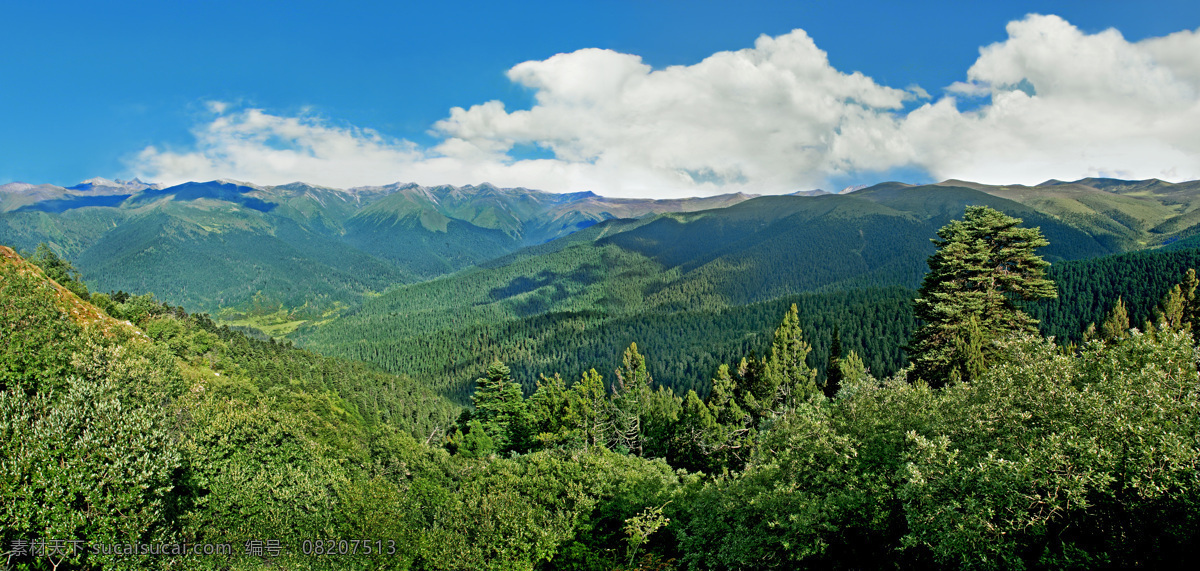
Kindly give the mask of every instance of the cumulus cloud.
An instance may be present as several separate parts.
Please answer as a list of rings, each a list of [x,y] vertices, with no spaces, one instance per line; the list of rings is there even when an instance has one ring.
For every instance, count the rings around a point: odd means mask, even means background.
[[[1008,25],[1008,40],[982,48],[978,59],[967,73],[967,80],[948,87],[950,95],[910,112],[900,129],[914,152],[914,161],[938,178],[958,178],[991,183],[1037,183],[1051,178],[1072,179],[1093,176],[1129,178],[1200,179],[1200,35],[1190,32],[1130,43],[1115,29],[1087,35],[1059,17],[1033,15]],[[959,112],[954,96],[985,96],[988,103],[970,112]]]
[[[431,128],[441,141],[427,148],[366,129],[338,126],[316,116],[285,117],[215,102],[207,105],[214,118],[195,129],[196,147],[181,151],[146,147],[132,162],[139,175],[166,182],[227,177],[272,184],[298,180],[343,187],[406,180],[427,184],[488,182],[556,191],[592,190],[614,196],[680,196],[740,191],[776,193],[819,187],[834,178],[904,167],[923,168],[938,178],[959,178],[992,183],[1028,183],[1088,176],[1182,179],[1200,178],[1200,39],[1200,33],[1187,31],[1133,43],[1114,30],[1087,35],[1059,17],[1033,15],[1008,25],[1008,40],[984,47],[963,80],[946,87],[937,99],[917,84],[898,89],[878,84],[866,75],[838,71],[804,31],[758,39],[751,49],[717,53],[694,65],[652,69],[636,55],[587,48],[517,65],[508,71],[508,79],[533,91],[535,102],[531,109],[509,110],[498,100],[455,109]],[[516,160],[513,148],[532,146],[552,151],[553,159]],[[970,111],[959,110],[961,96],[983,100]],[[926,102],[907,113],[904,104]]]
[[[695,65],[653,70],[636,56],[597,49],[582,50],[516,66],[507,73],[511,80],[535,91],[536,103],[532,109],[507,112],[496,102],[456,110],[434,127],[451,141],[464,141],[487,151],[503,151],[517,144],[535,144],[552,150],[559,161],[596,166],[588,174],[611,191],[634,193],[706,190],[710,192],[749,189],[774,193],[818,186],[831,174],[885,167],[905,158],[904,144],[897,145],[897,123],[894,114],[912,94],[878,84],[859,73],[838,72],[803,30],[776,38],[761,36],[752,49],[716,54]]]

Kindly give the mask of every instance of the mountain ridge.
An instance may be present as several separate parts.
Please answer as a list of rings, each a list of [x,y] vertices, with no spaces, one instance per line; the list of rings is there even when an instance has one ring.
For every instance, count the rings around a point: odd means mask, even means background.
[[[0,184],[0,242],[29,251],[43,241],[64,256],[78,261],[85,274],[108,276],[97,287],[138,290],[153,285],[173,302],[198,310],[216,311],[268,298],[275,307],[309,306],[318,316],[403,284],[420,282],[472,268],[493,266],[528,247],[547,253],[590,242],[642,257],[666,270],[677,267],[683,282],[656,285],[651,297],[673,297],[672,288],[719,285],[712,299],[751,301],[806,290],[802,282],[828,288],[896,280],[911,285],[928,250],[926,235],[960,214],[967,204],[989,204],[1043,229],[1052,245],[1045,253],[1051,262],[1142,249],[1174,242],[1187,243],[1200,234],[1200,182],[1129,181],[1093,178],[1070,182],[1051,180],[1036,186],[992,185],[954,180],[928,185],[885,182],[837,194],[820,191],[764,196],[741,193],[663,200],[604,197],[589,191],[558,194],[520,187],[502,188],[492,184],[425,186],[410,182],[342,189],[299,182],[270,186],[225,179],[172,185],[93,178],[71,187],[18,183]],[[810,281],[765,279],[764,265],[824,265]],[[170,256],[193,257],[211,267],[191,268]],[[178,275],[147,278],[153,268],[172,268]],[[621,219],[638,222],[608,224],[595,236],[585,229]],[[758,281],[728,273],[736,268],[764,277]],[[833,260],[854,260],[853,264],[831,272]],[[879,259],[877,251],[904,251],[903,255]],[[314,280],[302,281],[294,273],[301,272]]]

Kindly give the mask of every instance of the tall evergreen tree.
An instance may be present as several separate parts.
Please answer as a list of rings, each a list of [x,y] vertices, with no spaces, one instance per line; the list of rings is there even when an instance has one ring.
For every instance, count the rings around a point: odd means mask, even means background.
[[[483,377],[476,379],[477,388],[472,398],[475,410],[469,419],[478,421],[491,437],[497,449],[503,451],[526,445],[526,436],[522,429],[532,426],[519,386],[512,381],[509,368],[503,363],[497,360],[488,367]]]
[[[985,367],[992,356],[992,341],[1017,333],[1036,333],[1037,321],[1018,309],[1014,302],[1057,297],[1054,283],[1044,277],[1047,263],[1033,251],[1048,244],[1038,229],[1018,227],[1021,221],[986,206],[967,207],[963,220],[952,221],[937,232],[939,239],[932,240],[939,250],[928,259],[929,268],[914,304],[914,313],[924,324],[915,334],[907,349],[914,366],[914,375],[937,387],[954,378],[969,379],[973,368]],[[975,344],[979,346],[980,356],[970,353]]]
[[[774,401],[788,408],[818,392],[816,381],[816,370],[810,369],[807,363],[807,358],[811,350],[810,344],[804,340],[803,331],[800,325],[797,305],[793,303],[774,335],[770,357],[767,362],[766,371],[770,382],[775,388],[776,393]]]
[[[840,389],[841,383],[843,379],[841,363],[842,361],[842,349],[839,329],[835,327],[832,339],[829,358],[826,370],[826,379],[822,389],[827,398],[832,398]]]
[[[1176,330],[1190,328],[1196,323],[1198,314],[1200,314],[1200,305],[1196,298],[1196,291],[1199,281],[1194,269],[1189,269],[1182,282],[1174,286],[1164,297],[1160,303],[1157,311],[1158,323],[1158,328]]]
[[[839,376],[842,382],[855,382],[861,380],[867,376],[867,369],[863,361],[855,351],[851,350],[846,357],[840,360],[838,364],[839,372]],[[830,396],[830,399],[838,393],[835,390]],[[840,386],[836,388],[840,391]]]
[[[1119,297],[1109,316],[1102,325],[1099,335],[1103,341],[1112,341],[1121,339],[1127,336],[1130,328],[1130,319],[1125,305],[1122,299]]]
[[[1194,268],[1189,268],[1180,286],[1185,298],[1186,304],[1184,314],[1184,321],[1193,325],[1193,329],[1200,321],[1200,300],[1197,299],[1197,289],[1200,285],[1200,281]]]
[[[652,379],[648,371],[645,357],[638,352],[636,343],[632,343],[623,354],[622,367],[616,370],[616,381],[613,387],[613,402],[616,408],[614,445],[625,449],[631,453],[639,456],[643,455],[646,442],[644,424],[649,411]]]
[[[613,431],[612,406],[601,375],[594,368],[582,373],[581,379],[574,384],[571,389],[576,397],[572,400],[576,407],[570,412],[568,424],[577,427],[585,449],[603,447],[608,441],[610,435]]]
[[[951,383],[972,381],[984,372],[986,366],[983,347],[984,334],[980,328],[977,316],[971,315],[968,319],[967,326],[961,330],[955,339],[953,360],[959,365],[949,370],[949,379]]]

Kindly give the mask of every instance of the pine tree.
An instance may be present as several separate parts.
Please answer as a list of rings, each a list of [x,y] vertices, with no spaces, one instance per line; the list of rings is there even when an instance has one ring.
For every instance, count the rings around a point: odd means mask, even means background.
[[[505,364],[497,360],[488,367],[483,377],[476,379],[477,388],[472,398],[475,409],[470,418],[478,421],[491,437],[497,449],[503,451],[526,445],[527,435],[522,434],[524,428],[532,427],[519,386],[512,381],[510,370]]]
[[[842,370],[842,349],[839,329],[835,327],[831,344],[830,354],[826,370],[826,379],[822,389],[827,398],[831,398],[836,395],[839,390],[843,379]]]
[[[465,431],[458,431],[452,440],[456,448],[457,453],[467,458],[483,458],[496,451],[495,441],[488,435],[487,431],[478,420],[470,420]]]
[[[774,402],[789,408],[819,392],[816,382],[816,370],[810,369],[807,364],[807,357],[812,347],[803,339],[803,331],[799,322],[797,304],[792,304],[779,327],[775,331],[770,357],[767,362],[766,371],[770,383],[775,389]]]
[[[614,446],[622,448],[635,455],[643,456],[646,436],[643,425],[648,412],[652,380],[648,371],[645,358],[638,351],[636,343],[632,343],[623,354],[622,367],[616,371],[616,381],[613,387],[613,401],[616,411],[614,441]]]
[[[938,387],[953,378],[969,379],[974,371],[986,367],[992,356],[992,341],[1017,333],[1036,333],[1037,322],[1015,306],[1016,299],[1027,301],[1056,297],[1055,284],[1044,277],[1047,263],[1034,253],[1034,249],[1048,245],[1038,229],[1018,227],[1022,221],[987,207],[967,207],[963,220],[953,221],[938,231],[939,238],[933,241],[939,250],[928,259],[929,268],[914,304],[914,313],[924,324],[915,334],[907,349],[914,366],[914,376]],[[979,354],[972,353],[975,345],[979,345]]]
[[[707,469],[711,463],[709,459],[710,451],[717,446],[716,442],[721,436],[721,428],[710,410],[694,391],[689,391],[684,400],[679,425],[676,432],[677,446],[676,462],[692,470]]]
[[[1200,286],[1200,280],[1197,276],[1195,269],[1189,268],[1180,286],[1186,302],[1184,314],[1184,322],[1193,324],[1193,328],[1200,323],[1200,300],[1198,300],[1196,294],[1198,286]]]
[[[1194,269],[1189,269],[1182,282],[1176,285],[1165,295],[1156,311],[1159,329],[1181,330],[1191,328],[1200,313],[1200,303],[1197,302],[1196,295],[1198,280]]]
[[[1100,339],[1107,342],[1122,339],[1128,336],[1128,332],[1130,328],[1130,322],[1127,310],[1122,298],[1119,297],[1111,313],[1102,325],[1099,334]]]
[[[968,318],[967,326],[963,328],[955,339],[955,350],[953,359],[958,365],[949,370],[949,379],[951,383],[972,381],[985,371],[985,363],[983,341],[984,335],[979,326],[977,317],[973,315]]]
[[[535,391],[525,403],[532,423],[532,428],[529,432],[533,442],[543,446],[553,446],[565,443],[579,436],[578,431],[570,424],[578,404],[573,402],[573,393],[568,390],[564,379],[557,373],[550,377],[541,374]]]
[[[612,431],[612,406],[601,375],[594,368],[582,373],[582,378],[571,387],[574,396],[571,401],[574,408],[568,416],[568,425],[575,426],[583,440],[584,449],[605,446]]]
[[[852,350],[848,353],[846,357],[840,360],[838,365],[839,369],[839,375],[843,383],[860,381],[867,376],[867,370],[865,364],[856,352]],[[836,396],[836,391],[830,396]]]

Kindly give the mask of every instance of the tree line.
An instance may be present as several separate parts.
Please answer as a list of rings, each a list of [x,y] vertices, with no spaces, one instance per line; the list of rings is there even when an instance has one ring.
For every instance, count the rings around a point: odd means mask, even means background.
[[[0,416],[5,454],[0,455],[0,548],[9,557],[14,539],[57,538],[103,541],[245,542],[269,537],[292,547],[278,558],[241,551],[225,557],[148,558],[136,555],[85,555],[53,563],[96,568],[250,568],[267,565],[343,568],[452,569],[676,569],[1132,567],[1182,563],[1199,537],[1200,389],[1192,330],[1200,311],[1195,274],[1180,273],[1148,323],[1132,322],[1116,298],[1108,301],[1105,316],[1071,345],[1036,336],[1037,321],[1022,309],[1057,292],[1035,250],[1043,239],[1011,218],[979,207],[943,229],[913,310],[923,319],[907,343],[911,364],[884,378],[867,369],[869,357],[831,331],[828,356],[817,365],[799,305],[788,305],[763,348],[718,365],[707,392],[676,392],[654,382],[652,357],[641,344],[628,343],[611,373],[589,369],[572,379],[544,372],[527,396],[502,361],[481,368],[469,406],[456,419],[430,414],[423,425],[380,405],[395,397],[404,411],[443,406],[435,399],[419,405],[419,383],[404,398],[386,384],[402,381],[375,371],[336,382],[319,358],[277,343],[249,339],[139,296],[111,300],[110,313],[139,327],[106,331],[80,323],[45,276],[6,259],[0,283]],[[395,554],[353,557],[307,557],[295,548],[316,537],[395,539]],[[17,557],[17,566],[52,568],[48,558]],[[356,370],[339,360],[328,366]]]

